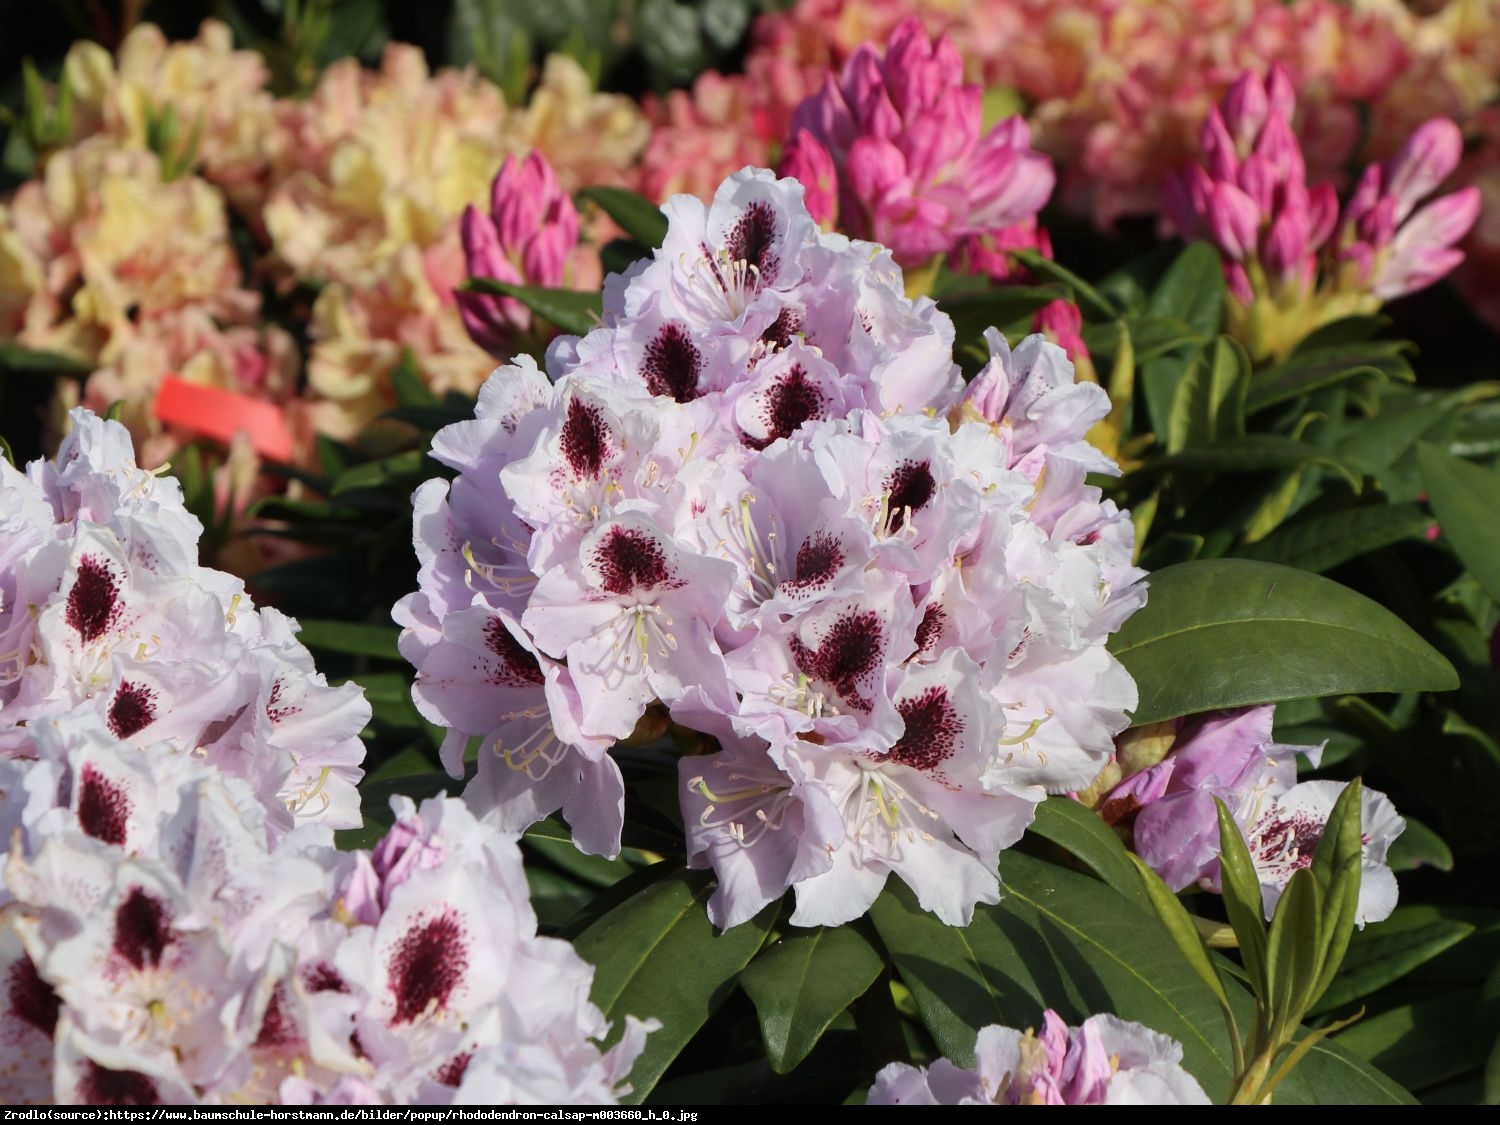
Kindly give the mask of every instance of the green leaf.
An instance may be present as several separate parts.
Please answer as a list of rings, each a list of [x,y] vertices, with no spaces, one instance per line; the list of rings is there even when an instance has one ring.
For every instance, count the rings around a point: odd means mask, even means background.
[[[1485,1065],[1495,1033],[1495,1014],[1475,998],[1470,989],[1447,992],[1367,1017],[1334,1037],[1338,1044],[1373,1063],[1396,1080],[1416,1091]]]
[[[1417,459],[1433,510],[1439,521],[1443,540],[1450,544],[1470,573],[1478,580],[1492,600],[1500,602],[1500,521],[1495,516],[1500,510],[1500,474],[1449,455],[1434,445],[1422,442],[1417,445]]]
[[[1239,556],[1290,566],[1317,573],[1323,573],[1359,556],[1395,543],[1422,536],[1434,523],[1417,502],[1398,504],[1368,504],[1306,517],[1281,527],[1265,538],[1240,549]]]
[[[884,969],[885,959],[854,924],[837,927],[795,931],[767,948],[740,975],[740,983],[756,1006],[768,1059],[776,1073],[786,1073],[798,1065],[809,1053],[835,1018],[870,987]]]
[[[1277,903],[1267,938],[1266,963],[1268,1014],[1274,1040],[1283,1043],[1299,1023],[1311,1001],[1321,965],[1324,936],[1322,932],[1323,893],[1318,882],[1308,869],[1295,872]]]
[[[465,291],[513,297],[534,313],[568,334],[583,335],[600,323],[601,297],[599,291],[577,291],[568,289],[513,285],[489,278],[475,277],[469,279],[461,288]]]
[[[1418,915],[1409,917],[1399,907],[1386,921],[1372,924],[1352,937],[1340,972],[1314,1006],[1314,1014],[1336,1011],[1349,1006],[1400,978],[1462,940],[1477,929],[1473,924],[1455,919],[1441,918],[1428,919]]]
[[[1413,377],[1409,362],[1403,354],[1410,346],[1402,342],[1372,341],[1301,350],[1283,362],[1255,376],[1245,402],[1247,413],[1254,413],[1299,397],[1358,378],[1410,381]]]
[[[377,460],[356,465],[339,474],[332,484],[331,495],[338,496],[361,489],[375,489],[408,486],[422,478],[429,466],[423,450],[409,450]]]
[[[87,375],[92,369],[89,364],[75,357],[60,353],[31,349],[10,340],[0,340],[0,368],[54,375]]]
[[[1132,860],[1119,837],[1095,812],[1067,797],[1051,797],[1038,805],[1035,819],[1026,831],[1058,845],[1086,866],[1106,884],[1145,910],[1154,910],[1154,904],[1140,885]]]
[[[961,345],[980,339],[986,328],[1001,327],[1031,316],[1045,305],[1066,295],[1066,291],[1056,287],[1030,286],[1008,286],[975,294],[966,294],[943,299],[942,308],[953,320],[956,340]]]
[[[1363,867],[1362,781],[1357,777],[1344,788],[1335,802],[1309,870],[1323,892],[1324,909],[1320,930],[1322,946],[1316,981],[1306,994],[1298,1019],[1326,990],[1340,967],[1354,930]]]
[[[1205,354],[1204,361],[1195,364],[1176,388],[1167,435],[1167,452],[1175,454],[1191,446],[1201,446],[1244,437],[1244,402],[1250,375],[1250,362],[1239,344],[1222,335],[1215,340],[1212,351]]]
[[[573,948],[596,968],[590,997],[611,1022],[611,1042],[623,1033],[626,1015],[659,1019],[663,1026],[649,1036],[628,1080],[633,1090],[624,1100],[635,1105],[647,1096],[675,1057],[732,992],[737,976],[759,949],[780,905],[772,904],[753,919],[719,934],[708,920],[705,905],[713,887],[706,873],[692,873],[662,864],[667,873],[594,921],[576,937]]]
[[[1181,901],[1155,872],[1138,857],[1130,855],[1137,872],[1138,882],[1145,890],[1152,904],[1157,917],[1186,961],[1216,996],[1225,1010],[1230,1011],[1228,996],[1210,955],[1191,917]]]
[[[1314,445],[1277,434],[1255,433],[1219,441],[1214,444],[1191,447],[1172,454],[1151,459],[1128,475],[1129,481],[1153,477],[1166,472],[1178,472],[1188,475],[1224,472],[1256,472],[1293,468],[1305,465],[1322,465],[1338,473],[1358,492],[1361,484],[1359,469],[1351,463],[1331,455]]]
[[[1091,285],[1072,271],[1034,251],[1026,250],[1012,251],[1012,256],[1037,276],[1060,282],[1071,291],[1077,304],[1087,319],[1112,319],[1117,315],[1117,311],[1110,302]]]
[[[648,250],[654,250],[662,246],[668,226],[667,219],[659,208],[644,197],[630,190],[613,186],[591,186],[580,191],[577,195],[596,204],[629,236]]]
[[[1222,895],[1227,915],[1238,940],[1247,974],[1258,993],[1269,996],[1269,980],[1267,960],[1267,936],[1260,882],[1242,832],[1222,800],[1215,798],[1219,830]]]
[[[440,401],[421,379],[414,352],[409,348],[403,348],[400,361],[391,371],[391,382],[398,404],[403,407],[436,407]]]
[[[1140,316],[1129,320],[1125,326],[1135,363],[1139,364],[1163,354],[1191,345],[1202,346],[1206,341],[1195,329],[1175,317]],[[1121,321],[1088,324],[1083,327],[1082,337],[1092,355],[1116,355],[1121,340]]]
[[[305,619],[299,621],[300,628],[299,637],[302,643],[309,647],[328,651],[370,656],[393,661],[401,660],[397,647],[398,630],[388,626],[348,621]]]
[[[1387,864],[1396,872],[1410,871],[1425,866],[1445,872],[1453,870],[1454,856],[1447,843],[1432,829],[1424,823],[1410,816],[1405,816],[1406,826],[1401,835],[1391,846],[1387,856]]]
[[[1141,697],[1132,721],[1138,725],[1204,711],[1340,693],[1442,691],[1458,686],[1457,676],[1449,662],[1386,609],[1359,594],[1322,577],[1269,563],[1239,559],[1219,559],[1180,564],[1151,574],[1149,601],[1111,638],[1110,648],[1135,678]]]
[[[1168,269],[1154,290],[1146,307],[1146,314],[1153,316],[1178,318],[1205,339],[1218,334],[1222,323],[1226,289],[1219,254],[1208,243],[1192,243],[1187,246]]]

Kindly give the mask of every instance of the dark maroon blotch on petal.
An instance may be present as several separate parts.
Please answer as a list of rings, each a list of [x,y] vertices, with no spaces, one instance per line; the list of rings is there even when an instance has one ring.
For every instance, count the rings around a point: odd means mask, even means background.
[[[154,1081],[148,1076],[136,1071],[107,1069],[90,1060],[84,1060],[74,1100],[81,1104],[97,1106],[153,1106],[162,1104],[162,1099]]]
[[[490,678],[490,682],[498,686],[517,688],[544,686],[545,677],[535,654],[527,649],[512,633],[500,618],[492,618],[485,624],[485,641],[488,648],[501,662]]]
[[[37,1029],[50,1039],[54,1034],[61,1007],[59,998],[49,983],[42,979],[30,957],[23,953],[19,960],[12,964],[7,974],[6,985],[7,1006],[13,1016]]]
[[[106,561],[91,556],[83,556],[79,562],[75,581],[67,597],[65,613],[65,622],[77,632],[85,643],[91,643],[106,632],[118,619],[121,610],[119,580]]]
[[[672,584],[668,561],[662,545],[652,536],[639,530],[616,526],[611,528],[601,543],[595,548],[594,563],[601,575],[603,589],[609,594],[626,595],[636,590],[650,590]]]
[[[767,432],[764,439],[745,437],[745,444],[755,449],[762,449],[778,439],[790,437],[806,422],[820,419],[825,416],[827,403],[825,394],[809,379],[802,365],[794,365],[773,384],[766,397],[762,413],[762,420]]]
[[[642,364],[642,375],[651,393],[671,398],[680,403],[691,402],[703,393],[698,384],[704,364],[703,358],[684,326],[670,321],[661,327],[645,349]]]
[[[890,496],[888,512],[887,529],[893,533],[902,529],[909,514],[919,511],[929,503],[936,490],[936,482],[926,461],[908,460],[892,472],[884,484],[884,491]]]
[[[859,711],[869,711],[873,704],[861,694],[860,685],[880,667],[884,649],[883,628],[876,612],[852,609],[834,621],[816,652],[793,634],[790,645],[793,658],[803,674],[830,684],[845,702]]]
[[[569,402],[560,441],[562,454],[576,477],[598,479],[610,452],[610,436],[601,408],[573,397]]]
[[[156,693],[147,686],[126,681],[122,682],[110,704],[107,720],[108,727],[118,738],[128,739],[153,722],[156,715]]]
[[[159,965],[166,949],[173,941],[169,916],[164,904],[140,887],[133,887],[116,911],[113,951],[137,970]]]
[[[411,1022],[432,1007],[444,1009],[451,994],[463,981],[469,963],[468,940],[458,913],[450,909],[424,922],[418,922],[402,937],[391,957],[388,968],[390,987],[397,1003],[392,1023]]]
[[[132,806],[125,788],[111,781],[91,764],[85,766],[81,773],[77,817],[80,828],[89,836],[116,846],[124,846],[126,842],[128,821]]]
[[[929,772],[953,755],[964,728],[964,722],[954,709],[946,687],[934,685],[915,696],[898,702],[897,709],[905,722],[905,732],[885,756],[888,760]]]

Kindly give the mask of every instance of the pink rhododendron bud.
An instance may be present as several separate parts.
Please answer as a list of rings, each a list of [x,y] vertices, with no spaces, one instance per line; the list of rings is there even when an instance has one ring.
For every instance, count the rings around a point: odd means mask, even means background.
[[[839,219],[852,235],[883,242],[903,266],[920,266],[935,255],[953,251],[964,238],[997,234],[1033,219],[1050,194],[1054,180],[1050,161],[1031,149],[1029,131],[1021,118],[1012,118],[983,133],[980,87],[963,83],[962,60],[948,38],[930,39],[918,21],[910,18],[893,32],[884,58],[868,45],[855,52],[837,77],[829,75],[822,91],[801,103],[793,119],[794,135],[805,133],[825,149],[838,171]]]
[[[471,206],[465,209],[460,229],[469,276],[486,277],[513,284],[556,287],[565,282],[569,257],[577,244],[579,229],[578,216],[570,196],[560,188],[552,168],[539,151],[533,150],[523,161],[508,156],[492,184],[490,213],[486,215]],[[496,357],[506,359],[513,353],[515,338],[531,328],[531,312],[512,298],[459,291],[456,295],[466,328],[475,341]]]
[[[826,148],[806,129],[798,129],[784,151],[780,166],[780,174],[802,182],[807,211],[823,230],[830,231],[837,227],[839,184],[837,170]]]
[[[1181,1044],[1140,1024],[1105,1014],[1091,1016],[1078,1027],[1070,1029],[1056,1012],[1047,1009],[1042,1034],[993,1025],[980,1029],[975,1049],[976,1065],[972,1070],[959,1068],[944,1057],[926,1069],[895,1062],[881,1070],[868,1096],[868,1105],[1124,1105],[1209,1104],[1209,1099],[1195,1078],[1183,1068]]]

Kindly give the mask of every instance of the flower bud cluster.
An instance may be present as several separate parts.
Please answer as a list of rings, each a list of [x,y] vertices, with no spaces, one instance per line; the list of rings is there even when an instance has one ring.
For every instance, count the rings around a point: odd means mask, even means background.
[[[1144,599],[1128,518],[1084,479],[1115,467],[1081,438],[1109,407],[1099,387],[1076,382],[1064,351],[1034,335],[1013,350],[992,330],[990,363],[966,388],[952,359],[953,323],[928,299],[909,300],[889,249],[818,231],[796,182],[748,168],[723,183],[711,204],[680,195],[664,207],[670,226],[661,250],[605,284],[603,326],[552,344],[545,374],[528,358],[498,370],[482,390],[475,419],[441,431],[432,452],[458,476],[425,484],[414,497],[420,589],[397,604],[402,651],[418,669],[413,698],[424,716],[450,729],[444,764],[460,777],[470,741],[479,738],[478,765],[465,797],[506,827],[520,828],[561,808],[581,848],[610,855],[619,849],[625,784],[611,748],[675,727],[681,804],[691,863],[718,873],[711,917],[733,926],[795,886],[798,924],[838,924],[863,914],[893,870],[946,922],[967,922],[976,903],[997,901],[996,856],[1023,833],[1043,795],[1089,785],[1107,759],[1137,694],[1103,642]]]
[[[1208,117],[1201,136],[1201,159],[1167,181],[1165,210],[1186,238],[1211,242],[1221,254],[1241,333],[1256,356],[1282,354],[1307,332],[1336,317],[1378,309],[1380,303],[1429,286],[1450,272],[1464,257],[1456,247],[1477,220],[1479,189],[1467,187],[1418,206],[1459,167],[1463,138],[1453,121],[1435,117],[1421,126],[1391,160],[1367,167],[1341,214],[1332,184],[1309,184],[1302,148],[1292,127],[1296,98],[1288,72],[1276,63],[1265,79],[1247,70]]]
[[[1009,268],[1005,250],[1042,246],[1045,235],[1037,228],[1036,215],[1050,196],[1055,179],[1050,159],[1031,149],[1029,128],[1021,116],[1013,116],[984,131],[981,86],[963,83],[964,61],[946,36],[931,41],[919,20],[911,17],[896,29],[883,56],[868,44],[856,50],[836,76],[830,72],[821,91],[804,100],[793,115],[791,137],[780,170],[808,185],[807,208],[822,225],[885,244],[902,267],[915,267],[940,254],[958,251],[979,271],[1005,277]]]

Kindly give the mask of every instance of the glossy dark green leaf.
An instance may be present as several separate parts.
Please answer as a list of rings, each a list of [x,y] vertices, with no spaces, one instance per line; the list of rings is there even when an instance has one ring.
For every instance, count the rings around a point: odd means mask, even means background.
[[[1254,472],[1289,469],[1307,465],[1319,465],[1340,473],[1356,492],[1360,486],[1359,469],[1352,464],[1326,453],[1315,445],[1278,434],[1254,433],[1219,441],[1213,444],[1187,448],[1175,453],[1151,459],[1130,474],[1130,479],[1150,478],[1170,471],[1192,476],[1200,474]]]
[[[600,185],[585,188],[578,193],[581,198],[594,202],[628,235],[648,251],[661,247],[667,231],[667,220],[661,209],[637,193],[621,187]]]
[[[534,313],[548,321],[565,333],[583,335],[600,323],[601,297],[599,291],[578,291],[566,289],[514,285],[489,278],[476,277],[468,280],[462,288],[466,291],[513,297]]]
[[[1221,261],[1217,252],[1208,243],[1192,243],[1187,246],[1168,269],[1152,293],[1146,308],[1147,315],[1177,318],[1206,340],[1219,332],[1222,323],[1226,289]]]
[[[669,869],[667,873],[597,919],[577,936],[573,947],[596,968],[591,997],[611,1022],[613,1040],[623,1032],[625,1016],[660,1019],[663,1028],[651,1034],[628,1079],[634,1091],[624,1100],[637,1104],[650,1092],[668,1066],[714,1011],[730,996],[739,973],[759,950],[779,906],[772,904],[753,919],[720,934],[708,920],[705,905],[713,887],[706,874]]]
[[[1421,867],[1431,867],[1444,872],[1453,870],[1454,858],[1451,848],[1432,828],[1411,816],[1405,816],[1406,826],[1401,835],[1392,844],[1387,856],[1387,863],[1396,872],[1414,870]]]
[[[1389,919],[1369,926],[1353,935],[1340,972],[1313,1008],[1314,1013],[1341,1014],[1362,999],[1420,966],[1473,933],[1476,927],[1471,923],[1449,918],[1432,918],[1398,907]]]
[[[1500,475],[1483,467],[1451,456],[1435,446],[1424,442],[1417,446],[1417,459],[1433,510],[1440,523],[1442,539],[1452,547],[1471,574],[1479,581],[1492,600],[1500,602],[1500,489]]]
[[[1201,362],[1193,366],[1177,387],[1170,416],[1166,447],[1169,454],[1176,454],[1187,448],[1214,444],[1244,437],[1245,393],[1250,380],[1250,363],[1241,346],[1226,337],[1218,337]]]
[[[1250,387],[1246,402],[1247,412],[1252,413],[1358,378],[1410,381],[1414,376],[1405,354],[1411,347],[1401,342],[1367,341],[1299,351],[1285,361],[1256,375]]]
[[[300,624],[299,640],[310,648],[396,660],[401,659],[397,647],[398,630],[394,627],[358,622],[329,620],[301,619]]]
[[[831,928],[794,929],[763,951],[740,975],[740,983],[756,1007],[768,1059],[778,1074],[790,1071],[806,1057],[836,1017],[871,986],[886,964],[883,956],[854,924]]]
[[[1112,638],[1109,646],[1135,678],[1141,697],[1132,721],[1142,724],[1209,710],[1351,692],[1445,691],[1457,686],[1457,675],[1447,660],[1386,609],[1348,588],[1308,572],[1251,560],[1219,559],[1180,564],[1150,575],[1151,599]]]
[[[1321,574],[1352,559],[1382,547],[1424,535],[1436,522],[1415,502],[1398,504],[1371,504],[1313,515],[1282,526],[1262,540],[1241,548],[1237,553],[1242,557],[1282,564]]]
[[[1412,1090],[1418,1091],[1486,1064],[1496,1030],[1496,1014],[1477,999],[1468,988],[1439,994],[1366,1017],[1333,1037],[1339,1045],[1366,1059]]]
[[[1322,890],[1311,872],[1305,869],[1295,873],[1279,900],[1268,932],[1266,950],[1267,1000],[1273,1034],[1279,1038],[1299,1023],[1315,990],[1324,940],[1321,929],[1323,911]]]
[[[1183,321],[1173,317],[1142,316],[1130,319],[1126,326],[1134,360],[1138,364],[1188,345],[1201,345],[1206,342],[1201,334]],[[1120,321],[1085,325],[1081,334],[1091,354],[1116,355],[1120,339]]]
[[[1068,797],[1051,797],[1037,807],[1036,818],[1026,831],[1062,848],[1082,863],[1113,889],[1146,910],[1153,910],[1153,904],[1141,886],[1131,857],[1118,836],[1095,812]]]

